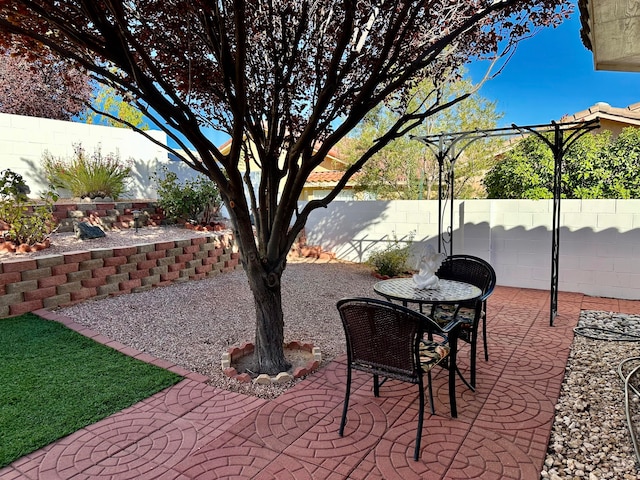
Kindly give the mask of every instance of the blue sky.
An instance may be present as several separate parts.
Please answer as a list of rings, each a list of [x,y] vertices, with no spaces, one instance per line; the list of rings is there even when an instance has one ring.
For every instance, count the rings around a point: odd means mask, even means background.
[[[580,23],[579,14],[576,7],[572,17],[557,28],[546,28],[532,38],[520,43],[515,54],[498,77],[486,83],[480,91],[480,95],[487,99],[497,102],[497,110],[505,114],[498,126],[546,124],[553,120],[558,121],[563,115],[576,113],[602,101],[614,107],[624,107],[640,101],[640,73],[596,71],[593,62],[592,53],[584,47],[580,38]],[[478,81],[480,73],[472,66],[469,70],[473,81]]]

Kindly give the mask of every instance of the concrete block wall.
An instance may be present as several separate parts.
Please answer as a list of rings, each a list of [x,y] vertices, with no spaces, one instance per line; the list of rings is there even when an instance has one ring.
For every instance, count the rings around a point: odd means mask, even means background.
[[[172,157],[162,145],[167,145],[167,134],[159,130],[149,130],[145,132],[157,142],[156,144],[142,135],[127,128],[123,128],[34,117],[0,113],[0,170],[9,169],[23,176],[31,190],[31,195],[34,199],[49,188],[41,165],[45,151],[56,157],[71,158],[74,152],[74,144],[81,144],[88,154],[92,154],[99,147],[103,155],[118,154],[121,161],[126,162],[131,168],[131,175],[127,184],[127,197],[141,199],[157,199],[157,191],[155,183],[150,177],[164,167],[176,174],[181,181],[194,177],[198,174],[182,162]],[[68,192],[58,192],[68,197]]]
[[[129,129],[10,114],[0,113],[0,169],[9,169],[23,176],[31,190],[32,197],[36,197],[48,187],[41,165],[43,154],[47,152],[56,157],[69,158],[73,155],[74,144],[80,144],[91,155],[98,146],[104,156],[109,153],[118,154],[122,161],[129,162],[133,173],[129,189],[130,198],[156,198],[155,185],[149,180],[149,176],[158,169],[159,164],[170,164],[166,150],[160,145],[166,145],[167,134],[156,129],[145,132],[161,144],[153,143],[142,135]]]
[[[0,318],[18,315],[43,308],[53,308],[72,304],[91,298],[97,299],[127,293],[144,291],[155,287],[210,277],[239,268],[239,253],[234,250],[232,235],[226,233],[212,236],[123,247],[82,251],[10,261],[0,263]]]
[[[393,243],[395,238],[401,241],[411,239],[421,242],[435,241],[438,233],[438,219],[437,202],[414,201],[334,201],[325,209],[318,209],[311,213],[305,229],[308,244],[321,246],[323,250],[335,253],[337,258],[355,262],[365,262],[373,251],[384,248]]]
[[[640,200],[562,200],[560,209],[559,286],[561,291],[578,292],[589,295],[627,299],[640,299]],[[453,253],[466,253],[478,256],[490,262],[495,268],[499,285],[549,290],[551,283],[553,200],[460,200],[453,203]],[[308,242],[335,253],[338,259],[360,262],[366,261],[371,252],[388,246],[395,234],[400,239],[409,239],[409,232],[415,232],[412,249],[414,261],[427,243],[437,246],[438,224],[438,201],[420,201],[360,202],[333,202],[325,209],[314,210],[305,228]]]

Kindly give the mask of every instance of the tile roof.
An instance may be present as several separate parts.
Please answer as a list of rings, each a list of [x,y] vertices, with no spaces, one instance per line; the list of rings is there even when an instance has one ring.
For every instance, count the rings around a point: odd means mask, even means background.
[[[572,115],[566,115],[562,117],[561,122],[586,121],[596,118],[606,119],[616,121],[637,125],[640,121],[640,103],[636,103],[623,108],[613,107],[604,102],[599,102],[585,110],[576,113]]]
[[[584,46],[589,50],[593,52],[593,47],[591,39],[590,19],[589,12],[588,0],[578,0],[578,9],[580,13],[580,25],[581,23],[580,37]]]
[[[323,171],[321,172],[312,172],[309,176],[307,180],[309,182],[330,182],[334,183],[339,181],[343,177],[344,172],[340,171]]]

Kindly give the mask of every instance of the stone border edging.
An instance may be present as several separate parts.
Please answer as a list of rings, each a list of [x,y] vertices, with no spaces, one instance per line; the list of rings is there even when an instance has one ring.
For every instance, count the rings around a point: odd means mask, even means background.
[[[309,362],[303,367],[299,367],[294,370],[293,375],[286,372],[281,372],[274,377],[265,374],[261,374],[253,380],[248,373],[238,373],[236,369],[231,364],[241,358],[254,352],[255,348],[254,344],[247,342],[238,347],[231,347],[227,352],[222,355],[221,366],[225,375],[241,383],[253,383],[262,385],[286,383],[298,378],[303,377],[315,371],[319,368],[322,358],[322,356],[319,348],[310,343],[302,343],[295,340],[284,345],[285,349],[294,349],[306,351],[313,355],[313,360]]]

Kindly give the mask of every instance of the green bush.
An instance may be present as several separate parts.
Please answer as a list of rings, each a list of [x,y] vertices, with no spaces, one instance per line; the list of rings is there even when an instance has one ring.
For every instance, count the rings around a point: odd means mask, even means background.
[[[26,200],[30,190],[26,183],[21,175],[14,172],[9,169],[5,169],[0,172],[0,199]]]
[[[166,217],[172,221],[181,220],[193,223],[209,223],[218,214],[222,201],[218,188],[213,181],[201,175],[194,178],[185,180],[184,183],[180,183],[176,173],[170,171],[165,167],[161,167],[161,174],[155,173],[151,178],[156,184],[159,199],[158,204],[164,211]]]
[[[75,197],[83,198],[110,197],[115,200],[121,198],[126,192],[128,188],[127,183],[131,173],[131,168],[121,161],[118,154],[111,154],[103,155],[99,147],[95,149],[93,155],[88,155],[79,143],[74,148],[74,154],[72,158],[68,159],[57,158],[46,152],[43,157],[43,166],[47,180],[56,188],[66,189]]]
[[[50,191],[44,193],[41,197],[41,202],[33,207],[33,211],[29,212],[27,193],[29,190],[22,176],[9,170],[3,170],[0,174],[0,219],[6,223],[8,228],[4,235],[4,239],[17,245],[22,244],[31,245],[45,241],[55,229],[55,220],[52,214],[52,206],[58,198],[56,194]]]
[[[401,242],[393,233],[393,240],[385,249],[373,252],[367,260],[367,264],[371,265],[379,275],[393,277],[403,274],[409,270],[407,263],[410,253],[410,249],[414,234],[409,235],[408,240]]]

